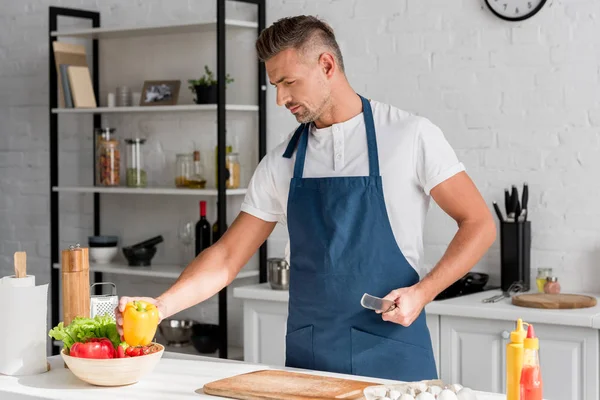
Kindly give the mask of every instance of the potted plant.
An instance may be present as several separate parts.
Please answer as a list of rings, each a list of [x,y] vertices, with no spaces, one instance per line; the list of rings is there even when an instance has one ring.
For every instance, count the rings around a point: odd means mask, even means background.
[[[206,64],[204,68],[205,74],[199,79],[192,79],[188,80],[189,88],[197,97],[193,100],[198,104],[213,104],[217,102],[217,81],[214,77],[213,73]],[[226,84],[231,83],[234,81],[228,73],[225,78]]]

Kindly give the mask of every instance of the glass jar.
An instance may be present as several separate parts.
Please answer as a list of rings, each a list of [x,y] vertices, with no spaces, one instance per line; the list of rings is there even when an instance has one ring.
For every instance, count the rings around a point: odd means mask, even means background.
[[[183,154],[176,154],[176,164],[175,181],[176,187],[181,188],[187,188],[189,179],[193,174],[193,162],[192,155],[187,153]]]
[[[226,175],[226,188],[231,189],[240,188],[240,166],[238,153],[230,153],[226,155],[225,161]]]
[[[548,276],[546,282],[544,286],[544,293],[549,294],[559,294],[561,290],[561,287],[557,277],[553,276]]]
[[[127,162],[126,171],[126,185],[129,187],[147,187],[147,173],[143,167],[143,155],[142,146],[147,140],[140,138],[125,139],[126,147]]]
[[[202,162],[200,158],[200,152],[196,150],[193,154],[193,173],[190,177],[187,183],[187,188],[200,189],[204,189],[206,186],[206,179],[204,173],[204,167]]]
[[[552,275],[552,268],[538,268],[537,273],[536,282],[537,288],[539,293],[544,293],[544,287],[546,283],[548,277]]]
[[[116,186],[120,185],[120,167],[121,157],[118,139],[113,136],[114,128],[103,128],[95,130],[97,134],[96,155],[96,186]]]

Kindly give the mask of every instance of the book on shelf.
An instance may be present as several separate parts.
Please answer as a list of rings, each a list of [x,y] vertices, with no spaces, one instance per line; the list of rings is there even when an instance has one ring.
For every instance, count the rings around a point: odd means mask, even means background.
[[[84,45],[55,41],[52,43],[57,73],[57,79],[59,96],[58,97],[59,107],[63,108],[67,107],[65,88],[67,83],[70,88],[70,92],[74,107],[78,107],[78,102],[76,98],[80,98],[80,107],[96,107],[96,102],[88,66],[87,59],[86,49]],[[67,65],[67,76],[71,68],[80,67],[85,67],[87,74],[87,79],[83,70],[74,70],[73,75],[77,77],[77,82],[73,82],[73,79],[69,77],[69,82],[63,82],[61,70],[61,65]],[[88,96],[91,88],[91,94],[94,99],[93,104]]]

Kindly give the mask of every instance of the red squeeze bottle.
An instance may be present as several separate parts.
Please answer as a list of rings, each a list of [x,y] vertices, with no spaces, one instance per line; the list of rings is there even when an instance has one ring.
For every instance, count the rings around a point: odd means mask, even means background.
[[[521,374],[520,387],[520,400],[543,400],[543,385],[539,360],[539,341],[534,332],[533,325],[529,324],[526,337],[524,340],[523,366]]]

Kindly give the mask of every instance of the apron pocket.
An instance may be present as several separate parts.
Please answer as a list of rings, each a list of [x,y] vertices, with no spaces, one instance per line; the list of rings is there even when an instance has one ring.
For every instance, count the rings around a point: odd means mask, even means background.
[[[313,335],[313,325],[307,326],[286,334],[286,366],[290,367],[308,369],[314,369]]]
[[[393,339],[365,332],[351,327],[352,359],[352,374],[370,377],[406,381],[417,381],[437,378],[435,363],[430,352],[424,348]]]

